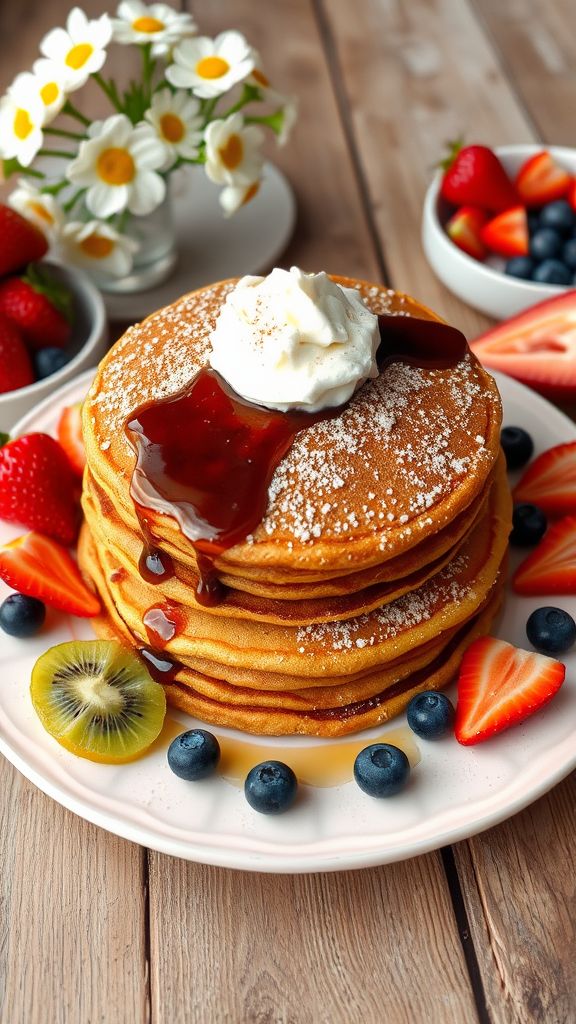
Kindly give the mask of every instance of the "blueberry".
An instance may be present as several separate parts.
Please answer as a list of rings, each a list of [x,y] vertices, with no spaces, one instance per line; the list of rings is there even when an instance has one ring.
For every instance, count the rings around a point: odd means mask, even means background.
[[[254,810],[264,814],[276,814],[281,813],[289,809],[295,801],[298,786],[297,779],[292,769],[283,762],[271,760],[263,762],[252,768],[246,777],[244,789],[247,801]]]
[[[537,282],[541,283],[563,285],[568,285],[572,283],[572,273],[564,263],[557,259],[544,259],[534,270],[532,279]]]
[[[559,254],[562,248],[563,242],[561,235],[556,231],[550,228],[539,228],[534,234],[530,241],[530,255],[537,261],[544,260],[555,257]]]
[[[41,628],[44,622],[46,613],[45,605],[39,600],[19,593],[15,593],[9,596],[0,606],[0,627],[5,633],[18,638],[27,638],[35,635]]]
[[[510,544],[517,546],[534,546],[542,539],[547,527],[547,521],[545,515],[539,507],[529,503],[521,503],[514,506],[512,521],[513,527],[510,537]]]
[[[209,732],[202,729],[193,729],[185,732],[176,737],[170,745],[167,753],[169,768],[180,778],[189,781],[201,780],[213,774],[216,769],[220,759],[220,746],[215,736]]]
[[[569,235],[576,224],[576,217],[568,201],[564,199],[562,199],[549,203],[541,210],[539,222],[540,226],[554,229],[562,234]]]
[[[576,238],[573,238],[565,242],[562,252],[562,258],[564,263],[572,270],[576,270]]]
[[[523,428],[516,426],[507,426],[502,429],[500,437],[501,445],[503,449],[508,469],[512,470],[520,468],[526,464],[532,456],[534,447],[531,436]]]
[[[388,797],[394,795],[404,788],[410,773],[410,765],[406,754],[399,748],[390,744],[378,743],[368,746],[360,751],[355,760],[354,767],[354,777],[359,787],[367,794],[374,797]]]
[[[70,361],[70,354],[61,349],[53,347],[49,347],[40,350],[34,353],[33,357],[35,373],[38,380],[43,379],[55,373]]]
[[[444,735],[449,731],[454,719],[454,708],[451,702],[444,694],[433,691],[424,691],[414,696],[408,704],[407,713],[408,724],[415,734],[424,739],[436,739]]]
[[[570,614],[560,608],[547,606],[539,608],[532,613],[527,620],[526,631],[529,642],[538,650],[552,655],[564,653],[573,646],[576,640],[576,623]]]
[[[531,280],[535,265],[533,260],[527,256],[514,257],[507,261],[504,271],[507,275],[526,280]]]

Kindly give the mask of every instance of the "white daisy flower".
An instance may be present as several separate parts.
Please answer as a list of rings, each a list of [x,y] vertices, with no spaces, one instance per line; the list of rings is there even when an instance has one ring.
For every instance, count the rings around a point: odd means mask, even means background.
[[[249,75],[254,66],[254,53],[243,35],[236,31],[225,31],[213,40],[207,37],[199,37],[184,41],[175,47],[173,54],[174,63],[166,69],[166,77],[171,84],[179,88],[190,88],[200,98],[214,98],[226,92]]]
[[[48,193],[43,193],[25,179],[19,179],[17,188],[7,197],[8,205],[34,224],[52,241],[57,237],[64,222],[64,214],[55,197]]]
[[[278,146],[284,146],[288,141],[298,115],[298,102],[296,97],[282,94],[276,90],[262,69],[260,57],[255,51],[255,65],[247,81],[259,89],[265,101],[275,105],[277,109],[277,114],[275,127]]]
[[[165,148],[150,125],[142,123],[134,127],[125,115],[119,114],[91,126],[90,132],[91,138],[80,144],[78,157],[67,166],[66,177],[75,185],[87,188],[86,206],[94,216],[103,219],[127,209],[135,215],[146,215],[158,207],[165,197],[166,189],[165,181],[157,172],[164,164],[166,157]]]
[[[100,221],[94,220],[87,223],[74,221],[66,224],[60,237],[60,248],[66,260],[73,265],[86,267],[95,277],[125,276],[132,270],[134,253],[139,249],[136,240],[120,234],[110,225]]]
[[[33,73],[25,72],[18,75],[13,84],[17,89],[21,86],[28,91],[37,95],[44,108],[43,125],[47,124],[55,118],[62,108],[66,100],[66,96],[64,88],[64,76],[61,67],[46,59],[41,59],[36,61],[33,67]]]
[[[83,86],[90,75],[100,70],[106,59],[106,47],[112,36],[112,22],[106,13],[97,19],[89,20],[83,11],[75,6],[68,16],[66,29],[57,28],[48,33],[41,42],[40,49],[43,55],[59,65],[64,74],[64,86],[67,91],[73,91]]]
[[[114,41],[123,44],[141,44],[152,43],[152,56],[162,56],[168,53],[174,45],[186,38],[194,35],[196,26],[190,14],[182,13],[163,3],[145,4],[139,0],[123,0],[117,11],[117,18],[112,20]]]
[[[247,186],[259,179],[263,162],[262,145],[265,137],[261,129],[255,126],[245,126],[241,113],[235,113],[224,119],[215,120],[208,125],[205,132],[206,152],[205,170],[209,178],[217,184],[236,186]]]
[[[219,202],[225,217],[229,217],[236,213],[240,208],[248,203],[255,197],[259,190],[261,181],[257,180],[248,185],[238,186],[228,186],[223,189],[219,197]]]
[[[200,102],[185,92],[179,91],[174,94],[168,89],[164,89],[154,95],[150,109],[145,113],[145,118],[154,128],[166,151],[165,169],[172,167],[179,157],[188,160],[194,160],[198,154],[203,135],[202,130],[203,119],[200,113]]]
[[[43,144],[42,128],[44,119],[44,107],[36,89],[31,86],[29,79],[33,79],[32,75],[22,76],[13,83],[8,92],[0,101],[0,158],[7,159],[16,158],[22,166],[26,167],[30,165]]]

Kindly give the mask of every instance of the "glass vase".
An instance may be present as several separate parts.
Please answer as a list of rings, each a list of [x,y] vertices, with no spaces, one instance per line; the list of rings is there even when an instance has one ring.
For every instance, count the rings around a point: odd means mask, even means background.
[[[134,262],[131,272],[123,277],[109,277],[99,285],[106,293],[125,294],[141,292],[160,284],[170,276],[177,264],[177,252],[176,237],[170,195],[168,190],[164,202],[151,213],[145,216],[129,215],[122,233],[137,242],[138,248],[134,255]]]

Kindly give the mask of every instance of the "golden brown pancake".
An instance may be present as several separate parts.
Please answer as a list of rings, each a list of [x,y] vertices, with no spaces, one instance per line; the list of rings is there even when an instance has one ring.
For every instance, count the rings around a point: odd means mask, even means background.
[[[499,456],[500,401],[494,382],[469,353],[450,369],[424,369],[399,362],[387,366],[376,380],[367,382],[337,416],[301,430],[273,475],[265,517],[250,537],[219,554],[215,564],[228,592],[223,603],[207,609],[196,602],[198,571],[194,546],[170,511],[146,510],[147,525],[156,545],[172,557],[175,573],[156,585],[143,580],[138,569],[143,540],[129,487],[136,457],[124,431],[127,418],[144,402],[167,396],[186,385],[207,361],[209,333],[232,281],[198,290],[128,331],[102,362],[82,413],[87,453],[83,500],[86,519],[79,549],[79,563],[102,597],[103,613],[95,622],[98,633],[118,636],[137,649],[152,646],[175,665],[165,689],[171,702],[207,721],[265,734],[307,733],[333,737],[378,723],[398,712],[418,688],[443,686],[452,678],[468,641],[486,630],[499,604],[510,523],[510,499],[504,466]],[[335,279],[359,290],[373,312],[438,319],[410,298],[364,282]],[[172,634],[161,641],[145,627],[151,608],[174,618]]]

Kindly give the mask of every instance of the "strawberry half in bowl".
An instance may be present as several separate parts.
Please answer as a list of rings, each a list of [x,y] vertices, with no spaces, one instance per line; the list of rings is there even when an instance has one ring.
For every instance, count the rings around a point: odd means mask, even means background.
[[[524,175],[527,200],[518,195],[514,205],[505,210],[505,202],[489,211],[482,212],[472,203],[449,203],[440,193],[445,172],[438,171],[427,191],[423,208],[422,240],[425,253],[437,276],[458,297],[480,311],[497,319],[505,319],[544,300],[556,297],[575,287],[576,265],[572,272],[567,266],[563,285],[516,277],[504,272],[507,262],[514,257],[532,254],[534,233],[546,226],[546,215],[541,226],[539,220],[545,207],[552,202],[575,205],[576,149],[565,147],[522,144],[497,147],[493,150],[505,171],[514,193],[514,183],[522,168],[526,168]],[[471,249],[475,249],[474,240],[479,240],[479,258],[470,255],[453,242],[446,229],[458,206],[469,208],[464,210],[462,229],[473,237]],[[548,254],[543,251],[532,258],[533,268],[541,267]],[[570,228],[562,237],[563,245],[575,238]],[[553,263],[563,258],[563,249],[551,254]],[[492,243],[501,250],[500,254],[490,250]],[[574,222],[576,232],[576,210]]]
[[[100,292],[84,273],[73,268],[43,260],[34,266],[39,270],[41,277],[46,277],[70,295],[70,334],[62,348],[66,356],[66,363],[47,376],[18,387],[18,381],[7,379],[5,385],[12,390],[0,389],[0,432],[8,432],[31,409],[67,381],[92,366],[96,366],[106,351],[108,342],[106,312]],[[30,380],[30,367],[40,351],[29,350],[25,366],[20,365],[21,342],[18,338],[18,327],[2,312],[0,319],[0,382],[3,374],[22,373],[21,380]],[[0,283],[0,292],[4,288],[4,295],[0,295],[0,310],[3,303],[19,316],[21,307],[23,315],[29,315],[25,294],[15,282],[15,276]]]

